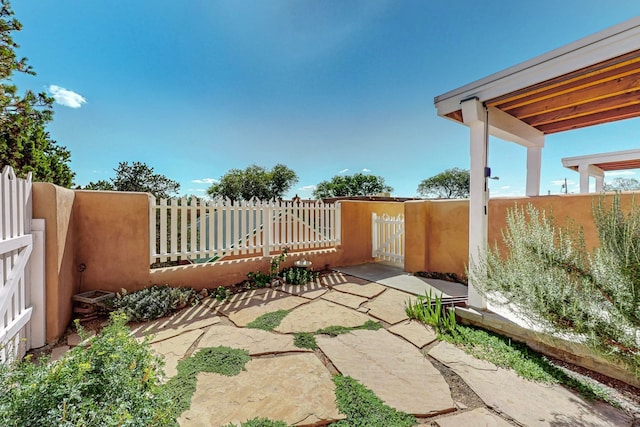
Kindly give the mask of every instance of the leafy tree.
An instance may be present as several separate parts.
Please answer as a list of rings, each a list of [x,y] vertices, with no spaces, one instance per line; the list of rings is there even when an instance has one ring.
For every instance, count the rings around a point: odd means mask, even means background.
[[[297,174],[286,166],[281,164],[276,164],[270,171],[261,166],[251,165],[244,169],[232,169],[220,178],[219,182],[212,185],[206,192],[212,197],[217,197],[228,198],[232,200],[249,200],[254,197],[263,200],[268,200],[282,198],[287,191],[298,182]]]
[[[446,199],[459,198],[468,198],[470,193],[470,171],[457,168],[451,168],[422,181],[419,185],[417,190],[420,195],[429,198],[442,198]]]
[[[18,93],[18,87],[10,82],[14,72],[35,75],[26,58],[17,58],[15,50],[19,47],[12,37],[12,33],[22,29],[22,25],[16,18],[8,0],[2,0],[0,12],[0,166],[10,165],[21,177],[31,172],[35,181],[51,182],[66,187],[71,187],[75,175],[69,166],[70,154],[66,147],[57,145],[45,128],[53,117],[53,99],[43,92],[37,94],[29,90],[22,95]]]
[[[604,188],[605,191],[631,191],[640,190],[640,181],[634,178],[629,178],[619,177],[614,179],[609,183],[605,183]]]
[[[352,175],[336,175],[329,181],[323,181],[318,184],[313,192],[313,196],[317,199],[336,197],[357,196],[364,196],[373,195],[384,192],[392,192],[393,188],[385,184],[384,177],[360,173]]]
[[[161,174],[155,173],[152,167],[140,162],[133,162],[130,166],[128,162],[120,162],[118,168],[114,169],[116,176],[108,181],[104,180],[89,183],[82,189],[91,190],[116,191],[147,192],[152,194],[157,198],[167,198],[177,193],[180,188],[180,184],[176,181],[172,180]]]

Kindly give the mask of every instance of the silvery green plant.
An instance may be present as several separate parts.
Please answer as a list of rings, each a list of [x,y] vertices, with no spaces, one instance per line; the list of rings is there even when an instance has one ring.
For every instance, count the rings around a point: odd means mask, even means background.
[[[505,301],[522,314],[554,333],[571,333],[602,356],[625,364],[633,374],[640,377],[640,346],[638,342],[638,294],[640,263],[640,210],[635,207],[626,215],[621,212],[619,195],[615,195],[610,206],[603,197],[594,206],[594,218],[601,241],[601,247],[590,254],[585,248],[582,229],[569,222],[563,227],[557,226],[555,220],[530,204],[525,208],[517,206],[507,212],[507,226],[502,236],[507,250],[503,255],[496,245],[470,267],[469,272],[480,292],[489,299]]]

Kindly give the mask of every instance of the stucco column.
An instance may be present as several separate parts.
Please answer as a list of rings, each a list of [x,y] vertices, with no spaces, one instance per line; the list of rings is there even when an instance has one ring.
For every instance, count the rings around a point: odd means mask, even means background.
[[[595,179],[595,191],[598,193],[600,193],[604,191],[604,176],[597,176]]]
[[[527,168],[526,191],[526,196],[538,196],[540,192],[540,180],[542,147],[540,145],[536,147],[527,147]]]
[[[581,194],[585,194],[589,192],[589,165],[585,163],[581,163],[578,167],[578,170],[580,178],[580,192]]]
[[[470,129],[470,191],[469,214],[469,266],[473,264],[478,260],[478,255],[486,252],[488,236],[488,201],[485,171],[487,151],[485,140],[484,108],[477,98],[462,102],[463,119]],[[482,309],[486,309],[486,300],[478,293],[474,279],[470,276],[468,290],[468,305]]]

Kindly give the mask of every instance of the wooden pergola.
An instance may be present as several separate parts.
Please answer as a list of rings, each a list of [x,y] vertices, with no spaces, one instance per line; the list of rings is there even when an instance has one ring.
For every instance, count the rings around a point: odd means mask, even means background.
[[[562,163],[564,167],[575,171],[580,174],[580,193],[589,193],[589,177],[595,177],[595,191],[600,192],[604,190],[604,175],[606,171],[616,171],[640,168],[640,149],[629,150],[587,155],[563,158]]]
[[[640,116],[640,16],[620,24],[436,97],[434,102],[439,116],[464,124],[470,128],[471,171],[469,241],[470,261],[486,250],[488,202],[487,180],[490,174],[487,165],[488,135],[525,146],[527,150],[527,171],[526,196],[539,196],[540,182],[541,152],[544,146],[546,135]],[[469,304],[481,308],[486,307],[486,302],[476,291],[471,280],[469,290]]]

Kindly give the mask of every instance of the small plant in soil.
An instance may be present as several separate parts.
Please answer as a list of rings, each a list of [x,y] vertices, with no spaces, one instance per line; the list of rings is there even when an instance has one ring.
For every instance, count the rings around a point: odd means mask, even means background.
[[[455,313],[453,308],[449,308],[443,307],[442,298],[429,292],[422,296],[418,296],[417,301],[413,303],[409,300],[405,306],[405,310],[408,317],[412,318],[434,327],[438,333],[446,333],[455,330],[456,324]]]
[[[319,273],[309,270],[305,269],[307,268],[294,267],[282,270],[281,276],[285,282],[294,285],[303,285],[312,282],[318,278]]]
[[[217,300],[221,302],[225,302],[230,300],[232,294],[230,290],[222,286],[220,286],[214,290],[211,296]]]

